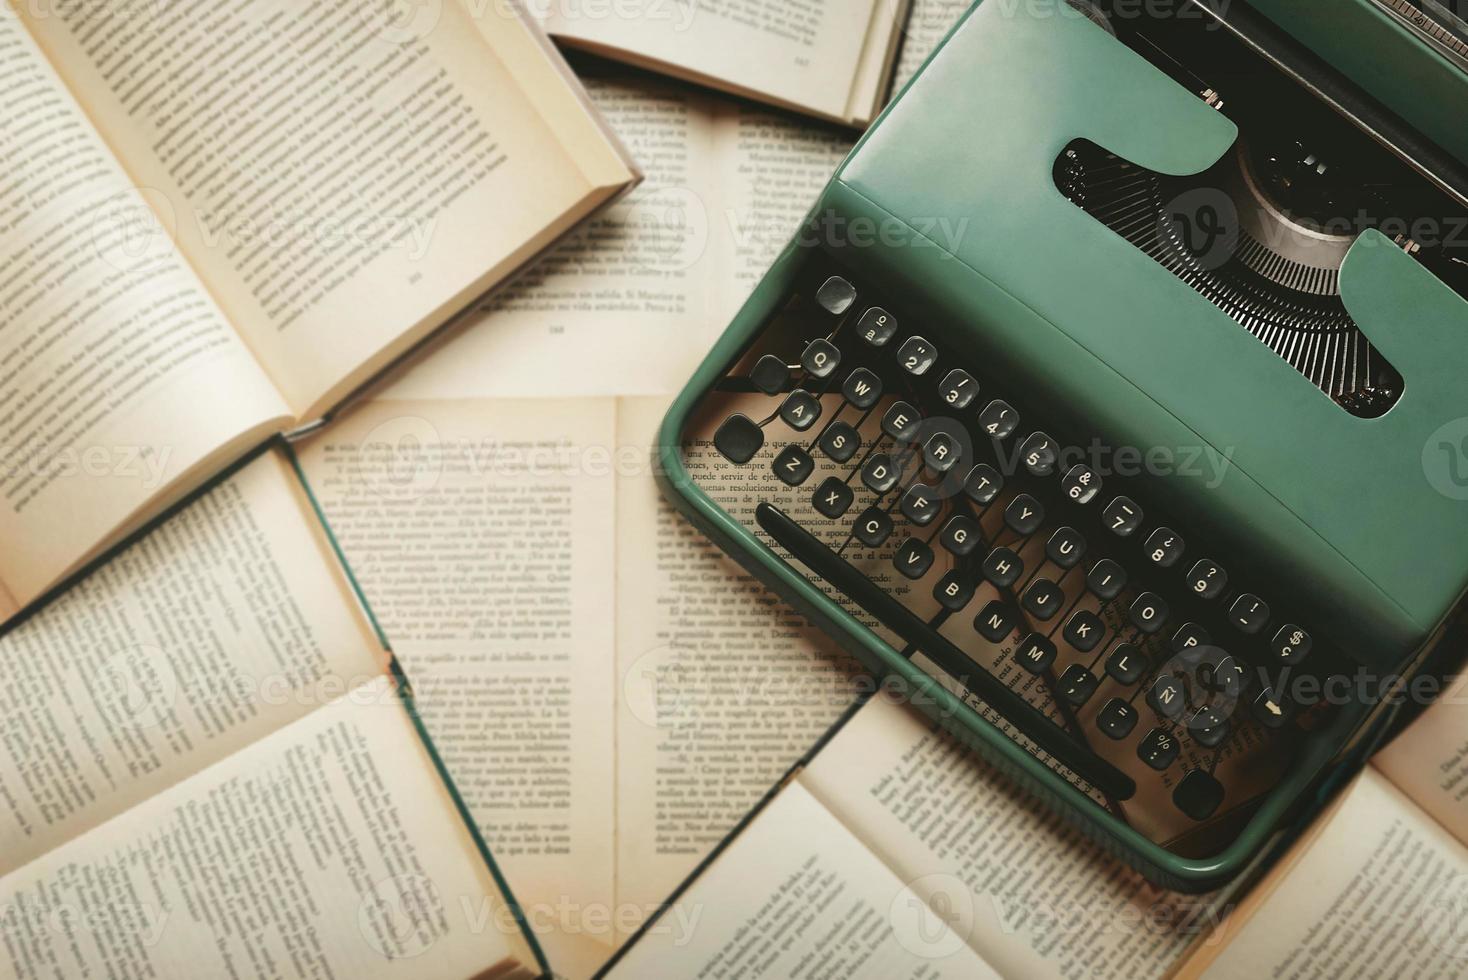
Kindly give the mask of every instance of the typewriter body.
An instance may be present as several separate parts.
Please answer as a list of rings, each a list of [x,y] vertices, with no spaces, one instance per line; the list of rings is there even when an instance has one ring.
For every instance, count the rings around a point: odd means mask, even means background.
[[[842,165],[807,219],[672,408],[659,439],[664,490],[676,506],[740,562],[955,733],[1153,881],[1179,890],[1206,891],[1238,874],[1362,758],[1392,719],[1391,681],[1420,671],[1468,585],[1468,294],[1468,77],[1461,23],[1444,8],[1372,0],[1152,4],[979,2]]]

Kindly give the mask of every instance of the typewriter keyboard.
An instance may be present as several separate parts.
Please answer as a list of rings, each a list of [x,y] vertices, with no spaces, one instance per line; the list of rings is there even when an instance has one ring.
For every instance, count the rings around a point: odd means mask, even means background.
[[[1053,422],[1064,413],[1039,401],[980,357],[964,357],[937,329],[834,269],[825,269],[791,298],[700,406],[684,452],[692,475],[716,500],[888,641],[1087,793],[1159,841],[1182,837],[1266,791],[1288,763],[1292,744],[1318,707],[1300,702],[1298,677],[1318,672],[1333,660],[1304,623],[1224,551],[1226,543],[1167,516],[1147,495],[1148,475],[1070,419],[1065,436]],[[1181,466],[1187,453],[1178,448],[1168,458]],[[1147,460],[1147,446],[1124,457]]]

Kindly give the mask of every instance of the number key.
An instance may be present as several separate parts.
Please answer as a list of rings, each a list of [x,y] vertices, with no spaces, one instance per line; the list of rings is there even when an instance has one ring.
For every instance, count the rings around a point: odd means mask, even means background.
[[[944,378],[938,389],[945,403],[956,410],[966,409],[977,395],[979,384],[969,373],[961,369],[953,369]]]
[[[1164,568],[1172,567],[1180,558],[1184,550],[1184,539],[1169,527],[1159,527],[1149,537],[1145,546],[1148,560],[1159,567]]]
[[[914,376],[922,376],[933,366],[937,358],[936,348],[924,338],[914,335],[905,340],[898,351],[898,361],[903,370]]]
[[[1210,560],[1204,559],[1197,562],[1188,574],[1187,585],[1194,594],[1204,599],[1215,599],[1223,592],[1228,580],[1227,574],[1221,566]]]
[[[1108,529],[1119,536],[1128,537],[1133,534],[1143,521],[1143,513],[1141,507],[1125,496],[1116,496],[1107,506],[1103,512],[1103,518]]]

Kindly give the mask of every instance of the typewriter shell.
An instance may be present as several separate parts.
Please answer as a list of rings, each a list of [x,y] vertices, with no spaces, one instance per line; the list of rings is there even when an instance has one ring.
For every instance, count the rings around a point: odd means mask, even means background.
[[[978,3],[842,165],[814,208],[806,232],[786,249],[675,402],[659,437],[661,473],[667,495],[697,526],[880,673],[900,676],[929,698],[946,724],[1117,855],[1169,887],[1196,892],[1225,882],[1252,861],[1301,800],[1345,759],[1316,747],[1259,807],[1244,834],[1211,859],[1180,858],[1117,823],[880,640],[707,497],[683,468],[680,440],[699,400],[778,308],[815,241],[888,291],[921,297],[923,315],[966,326],[983,357],[1118,446],[1208,447],[1232,460],[1217,487],[1180,475],[1152,480],[1158,499],[1272,572],[1288,601],[1362,666],[1385,674],[1406,669],[1468,587],[1468,551],[1445,544],[1468,539],[1468,504],[1437,493],[1424,471],[1424,448],[1441,425],[1468,414],[1461,373],[1468,360],[1468,304],[1383,236],[1369,231],[1353,247],[1341,272],[1342,298],[1362,330],[1407,379],[1401,399],[1380,419],[1351,416],[1215,306],[1062,196],[1051,177],[1053,163],[1070,141],[1081,137],[1159,173],[1201,173],[1230,149],[1238,135],[1236,126],[1096,25],[1056,5]],[[830,218],[906,228],[906,244],[882,248],[830,239]],[[938,219],[967,225],[950,250],[928,233]]]

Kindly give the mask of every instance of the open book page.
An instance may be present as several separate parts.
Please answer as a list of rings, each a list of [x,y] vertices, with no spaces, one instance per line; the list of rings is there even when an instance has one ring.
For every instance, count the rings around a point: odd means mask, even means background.
[[[7,618],[79,565],[138,511],[174,492],[211,459],[221,465],[288,419],[287,408],[185,262],[167,240],[150,238],[151,211],[10,8],[0,4],[0,128],[7,134],[0,152],[6,178],[0,182],[0,248],[5,256],[0,295],[6,321],[0,344],[0,618]]]
[[[1257,887],[1220,930],[1180,971],[1180,977],[1362,978],[1384,976],[1451,978],[1468,974],[1468,940],[1462,911],[1468,898],[1468,849],[1369,766]]]
[[[1468,674],[1459,674],[1454,682],[1433,705],[1373,758],[1371,764],[1460,841],[1468,845]]]
[[[558,969],[582,962],[585,976],[611,952],[609,912],[613,904],[613,779],[617,760],[613,731],[613,525],[615,402],[591,399],[572,401],[368,401],[299,449],[307,477],[371,605],[414,685],[417,703],[454,779]]]
[[[469,978],[535,975],[531,954],[388,677],[367,683],[0,879],[0,909],[6,910],[0,960],[8,976],[292,976]]]
[[[859,980],[982,980],[1001,976],[925,905],[920,896],[867,849],[819,800],[797,783],[787,786],[665,912],[607,976],[627,980],[656,976],[751,978],[760,977],[838,977]]]
[[[907,84],[966,10],[973,4],[974,0],[912,0],[911,9],[906,22],[903,40],[898,57],[893,86],[894,95]]]
[[[412,7],[408,19],[387,18],[390,6],[367,0],[301,6],[282,0],[242,4],[137,4],[132,16],[113,16],[111,5],[69,4],[43,16],[22,15],[97,125],[296,413],[312,419],[546,245],[633,178],[590,117],[573,101],[571,118],[587,136],[568,144],[564,119],[554,125],[539,114],[547,100],[529,95],[508,65],[549,57],[509,4],[488,4],[478,25],[458,0]]]
[[[915,710],[878,695],[855,715],[797,778],[932,908],[944,912],[956,933],[1005,976],[1081,978],[1135,978],[1163,976],[1197,934],[1217,923],[1207,900],[1166,893],[1123,868]]]

